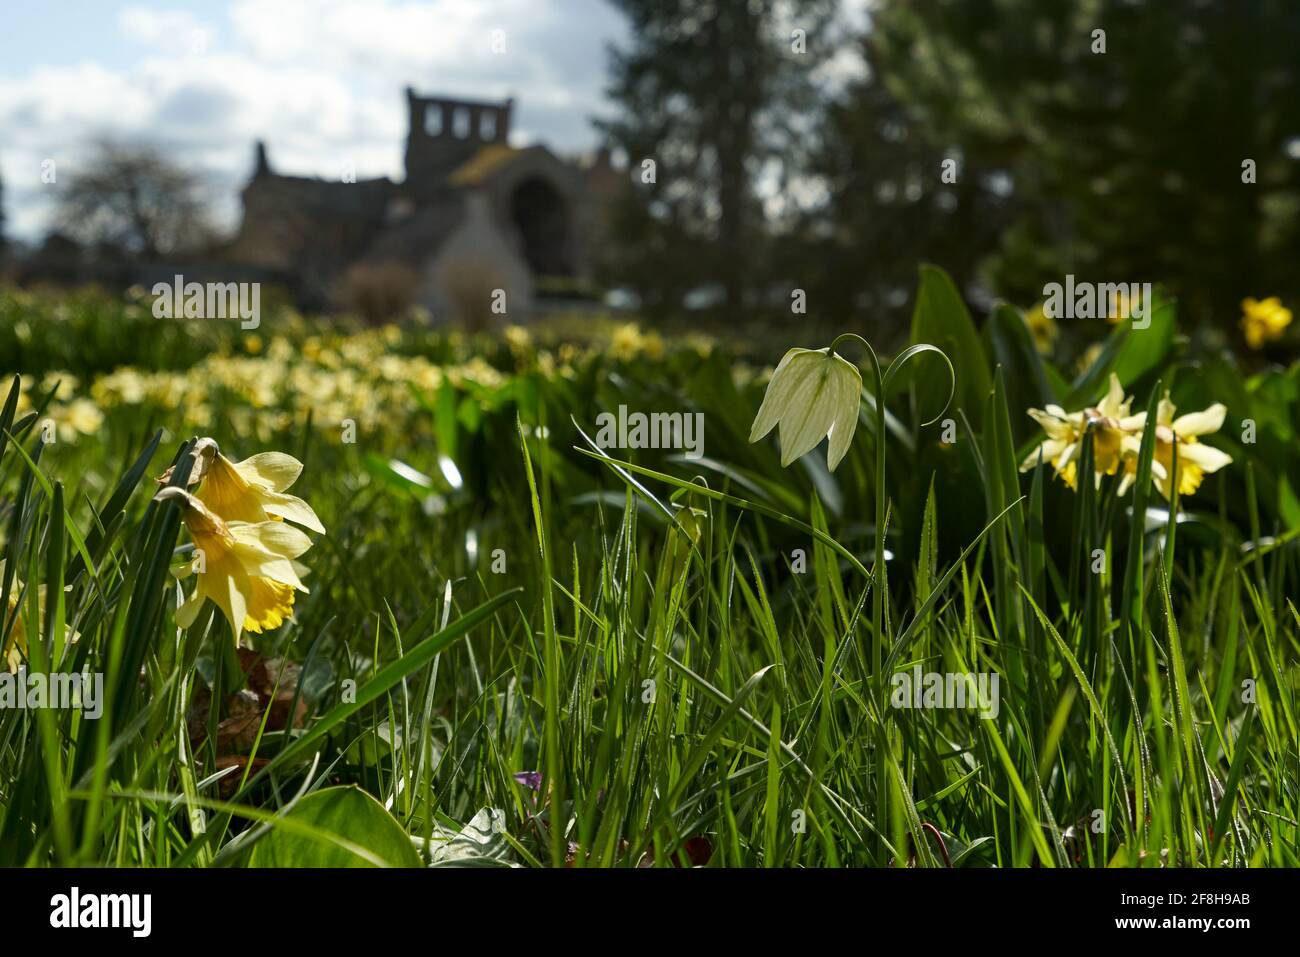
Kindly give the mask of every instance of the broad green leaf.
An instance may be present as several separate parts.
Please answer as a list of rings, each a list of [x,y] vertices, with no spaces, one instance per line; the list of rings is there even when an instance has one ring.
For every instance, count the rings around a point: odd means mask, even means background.
[[[912,321],[911,340],[913,344],[930,343],[942,350],[954,363],[956,378],[956,404],[966,415],[977,428],[985,400],[992,386],[987,358],[975,326],[958,290],[945,272],[937,266],[923,264],[920,268],[920,285]],[[927,419],[943,408],[946,385],[939,376],[921,376],[914,378],[921,416]]]
[[[305,796],[286,813],[285,817],[322,833],[317,836],[275,827],[255,845],[249,860],[250,867],[309,867],[314,868],[374,866],[372,862],[353,851],[352,844],[390,866],[420,868],[422,863],[405,831],[377,800],[355,786],[326,788]]]

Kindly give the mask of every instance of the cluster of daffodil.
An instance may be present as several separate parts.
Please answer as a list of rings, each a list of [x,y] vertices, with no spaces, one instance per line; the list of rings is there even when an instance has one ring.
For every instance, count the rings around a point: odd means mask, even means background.
[[[456,389],[477,388],[490,392],[501,389],[508,378],[478,356],[459,363],[442,365],[420,356],[397,355],[387,350],[388,334],[377,331],[347,336],[312,336],[296,347],[286,339],[275,336],[259,355],[212,355],[185,371],[146,371],[125,366],[94,381],[89,397],[103,410],[144,405],[166,412],[182,412],[184,427],[199,427],[213,420],[215,408],[220,407],[236,432],[285,429],[311,415],[318,428],[336,429],[341,421],[352,420],[364,431],[382,430],[401,435],[408,423],[401,421],[403,410],[413,416],[422,412],[410,388],[432,395],[447,381]]]
[[[1077,489],[1078,468],[1085,442],[1091,439],[1095,482],[1099,484],[1103,475],[1121,475],[1118,491],[1122,496],[1135,481],[1142,436],[1146,426],[1146,412],[1131,413],[1132,397],[1126,398],[1118,378],[1112,373],[1107,394],[1095,405],[1070,413],[1058,405],[1048,405],[1046,409],[1030,409],[1028,413],[1042,427],[1047,436],[1019,466],[1022,472],[1032,469],[1042,460],[1072,489]],[[1176,416],[1176,409],[1167,392],[1158,404],[1151,475],[1154,486],[1168,501],[1175,485],[1180,496],[1192,495],[1200,487],[1205,475],[1216,472],[1233,461],[1227,453],[1199,442],[1200,437],[1220,430],[1227,410],[1220,402],[1202,411]]]
[[[79,436],[97,433],[103,423],[103,414],[95,402],[83,396],[64,400],[56,399],[45,407],[45,417],[54,424],[57,440],[65,442],[74,442]],[[50,372],[38,381],[30,375],[20,375],[20,387],[15,414],[20,417],[33,409],[32,395],[44,395],[57,387],[56,395],[66,397],[74,394],[78,386],[78,379],[69,372]]]
[[[194,447],[195,460],[187,486],[195,492],[169,485],[155,495],[158,502],[175,502],[195,547],[194,558],[176,571],[179,578],[198,578],[190,597],[176,610],[175,621],[182,629],[193,623],[206,599],[212,599],[230,623],[236,642],[244,631],[259,633],[278,627],[292,613],[295,591],[308,592],[301,579],[307,569],[295,560],[311,547],[311,539],[291,522],[322,534],[326,531],[313,510],[304,500],[284,492],[301,474],[302,464],[287,454],[266,451],[236,463],[226,458],[212,439],[200,439]],[[170,472],[159,478],[160,484],[171,480]]]
[[[93,381],[80,414],[143,406],[179,417],[181,429],[200,429],[213,420],[219,407],[235,432],[281,431],[310,416],[318,428],[337,430],[341,421],[350,420],[363,432],[408,437],[414,420],[427,421],[427,415],[412,393],[412,389],[431,397],[446,383],[482,403],[507,392],[513,377],[472,352],[472,341],[456,332],[439,333],[437,350],[455,355],[455,361],[438,362],[421,355],[402,355],[393,350],[410,344],[400,328],[390,326],[353,333],[324,332],[295,338],[274,335],[267,342],[248,336],[243,347],[254,354],[212,354],[187,370],[149,371],[125,366]],[[617,326],[585,346],[566,341],[544,348],[522,327],[508,327],[504,339],[522,371],[539,371],[546,379],[575,380],[583,363],[610,356],[623,362],[638,358],[661,359],[667,354],[663,339],[630,323]],[[697,337],[683,345],[703,356],[711,344]]]

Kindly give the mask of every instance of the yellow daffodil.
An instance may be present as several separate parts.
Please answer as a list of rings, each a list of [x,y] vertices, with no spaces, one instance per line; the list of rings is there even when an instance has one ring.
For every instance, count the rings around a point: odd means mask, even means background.
[[[1175,418],[1176,408],[1166,393],[1157,407],[1156,441],[1152,463],[1152,481],[1165,499],[1169,500],[1173,484],[1171,480],[1175,445],[1177,449],[1177,483],[1179,496],[1187,496],[1195,493],[1206,476],[1233,462],[1229,455],[1215,448],[1201,444],[1198,437],[1218,431],[1222,426],[1226,412],[1225,405],[1217,403],[1200,412],[1186,414]],[[1142,424],[1137,429],[1124,437],[1126,472],[1121,482],[1121,493],[1131,485],[1136,476],[1137,458],[1140,451]],[[1133,418],[1145,420],[1144,415]]]
[[[1059,335],[1059,329],[1055,320],[1046,314],[1044,304],[1040,302],[1024,314],[1024,319],[1033,339],[1038,352],[1045,355],[1051,352]]]
[[[1026,458],[1019,468],[1023,472],[1033,469],[1040,460],[1051,465],[1059,477],[1072,489],[1076,489],[1078,460],[1081,456],[1084,438],[1091,425],[1093,464],[1098,483],[1102,474],[1115,475],[1121,466],[1124,435],[1135,427],[1140,428],[1144,415],[1130,416],[1131,399],[1126,399],[1118,377],[1111,373],[1108,392],[1096,406],[1068,414],[1060,405],[1048,405],[1045,410],[1031,409],[1027,412],[1044,430],[1046,437]]]
[[[643,333],[637,323],[631,322],[619,326],[610,337],[609,351],[614,357],[623,360],[630,360],[642,356],[651,359],[660,359],[665,352],[662,338],[655,332]]]
[[[94,402],[85,398],[77,398],[65,406],[52,410],[56,423],[59,438],[63,441],[72,442],[80,435],[84,434],[88,435],[97,432],[103,424],[104,416]]]
[[[1250,298],[1243,299],[1241,306],[1243,313],[1241,324],[1248,346],[1252,349],[1260,349],[1268,342],[1280,339],[1292,319],[1292,312],[1283,306],[1277,297],[1270,297],[1261,301]]]
[[[15,577],[12,581],[7,610],[0,622],[1,629],[5,622],[11,622],[9,631],[0,642],[0,668],[14,674],[27,657],[28,649],[24,614],[27,609],[27,598],[23,590],[23,583]],[[43,627],[46,603],[46,585],[37,586],[38,619],[37,628]],[[75,642],[79,635],[68,628],[65,632],[65,641]],[[0,559],[0,586],[3,582],[6,561]]]
[[[847,452],[857,424],[861,391],[861,375],[856,367],[828,349],[814,350],[795,348],[787,352],[772,375],[749,437],[750,442],[758,441],[779,424],[782,467],[788,465],[817,446],[823,437],[829,437],[828,468],[833,471]]]
[[[254,523],[271,519],[291,521],[322,534],[326,531],[312,508],[303,499],[283,493],[297,479],[303,467],[299,461],[284,453],[263,452],[235,464],[226,458],[212,439],[203,437],[194,447],[195,463],[188,483],[190,487],[198,485],[197,497],[217,516],[227,522],[239,521]],[[158,479],[162,484],[169,480],[170,472]]]
[[[532,347],[532,336],[529,330],[522,326],[513,324],[506,327],[503,333],[503,337],[513,352],[518,353],[524,353]]]
[[[11,589],[4,621],[13,620],[9,631],[0,642],[0,668],[5,668],[11,673],[15,673],[27,655],[26,629],[21,605],[23,585],[16,577],[11,584]],[[5,563],[0,560],[0,583],[2,585]],[[42,593],[37,600],[43,604],[44,597]]]
[[[231,625],[237,643],[243,631],[258,633],[277,627],[292,613],[295,591],[309,591],[301,582],[293,560],[312,546],[307,534],[282,521],[225,522],[194,496],[178,487],[163,488],[155,497],[158,502],[174,502],[180,506],[182,519],[196,547],[195,557],[185,575],[196,573],[198,582],[190,598],[175,613],[176,624],[183,628],[193,623],[205,599],[211,599],[221,610]]]

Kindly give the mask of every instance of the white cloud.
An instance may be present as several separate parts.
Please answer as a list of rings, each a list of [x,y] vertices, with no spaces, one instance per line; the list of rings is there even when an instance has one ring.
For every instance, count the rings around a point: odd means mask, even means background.
[[[410,84],[422,92],[484,98],[517,97],[516,132],[566,150],[586,148],[595,139],[587,119],[603,107],[604,45],[622,25],[605,0],[571,0],[554,5],[525,0],[402,2],[398,0],[234,0],[223,23],[182,11],[128,6],[117,15],[120,42],[135,52],[117,67],[94,62],[42,67],[0,85],[0,152],[9,231],[33,239],[43,231],[56,187],[40,183],[40,161],[57,157],[60,183],[68,183],[98,135],[153,142],[207,174],[229,226],[237,211],[237,193],[251,169],[253,141],[266,139],[273,167],[285,172],[336,178],[349,166],[361,177],[387,175],[399,179],[407,113],[402,88]],[[493,31],[504,31],[505,53],[492,52]]]
[[[162,10],[133,6],[120,11],[117,18],[120,31],[129,38],[150,44],[163,43],[181,45],[193,52],[202,52],[208,45],[214,30],[210,23],[186,11]]]

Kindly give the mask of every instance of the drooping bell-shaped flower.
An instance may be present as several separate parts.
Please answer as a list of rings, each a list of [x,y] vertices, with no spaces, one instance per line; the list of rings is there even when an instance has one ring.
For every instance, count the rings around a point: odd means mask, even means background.
[[[857,425],[862,385],[861,374],[855,366],[829,349],[815,350],[795,348],[786,353],[771,377],[762,403],[752,426],[749,441],[756,442],[778,426],[783,468],[815,448],[824,437],[829,437],[828,468],[833,471],[847,452]]]

